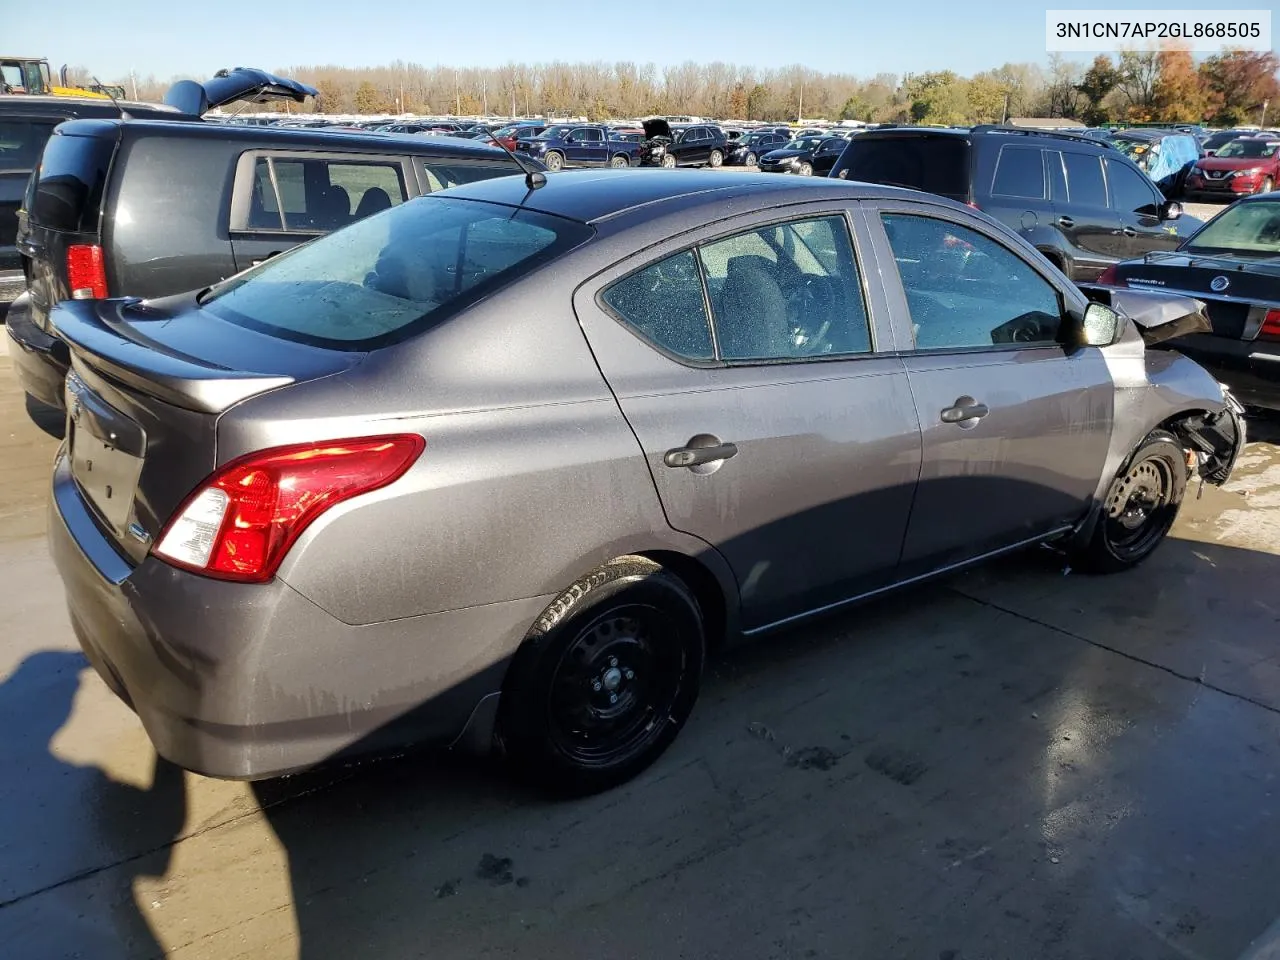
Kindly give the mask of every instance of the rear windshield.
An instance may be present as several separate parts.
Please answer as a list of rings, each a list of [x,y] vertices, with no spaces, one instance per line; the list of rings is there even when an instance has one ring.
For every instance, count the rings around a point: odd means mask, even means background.
[[[593,231],[583,224],[522,209],[446,197],[429,196],[402,204],[296,248],[208,290],[200,302],[219,317],[275,337],[334,349],[369,350],[399,341],[456,312],[588,239]]]
[[[48,141],[40,160],[35,193],[29,211],[30,220],[46,228],[62,231],[96,233],[107,175],[115,143],[110,139],[55,134]]]
[[[863,135],[851,141],[831,174],[845,179],[921,190],[964,202],[969,201],[969,143],[961,137],[947,136],[919,136],[877,137]]]
[[[1253,200],[1231,207],[1212,220],[1180,248],[1192,252],[1238,252],[1275,257],[1280,256],[1280,200]]]

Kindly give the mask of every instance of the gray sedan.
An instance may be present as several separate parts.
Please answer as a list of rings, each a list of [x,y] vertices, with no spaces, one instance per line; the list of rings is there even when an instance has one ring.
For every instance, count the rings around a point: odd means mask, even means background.
[[[259,778],[411,743],[499,746],[519,770],[564,791],[600,790],[637,774],[669,745],[692,712],[707,651],[1011,550],[1052,542],[1090,571],[1121,571],[1151,554],[1170,528],[1189,479],[1225,482],[1245,435],[1233,399],[1193,361],[1143,342],[1196,328],[1196,302],[1089,299],[1017,236],[978,212],[930,195],[832,180],[610,170],[563,174],[541,185],[505,177],[416,199],[289,252],[199,293],[157,300],[66,301],[55,310],[56,330],[71,346],[67,438],[54,467],[50,538],[80,642],[100,675],[135,710],[162,756],[212,776]]]

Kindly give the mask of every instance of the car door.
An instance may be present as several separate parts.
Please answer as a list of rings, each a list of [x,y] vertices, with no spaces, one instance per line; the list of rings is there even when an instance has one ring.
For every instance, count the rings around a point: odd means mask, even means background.
[[[1102,472],[1111,432],[1115,388],[1100,350],[1066,345],[1079,318],[1070,315],[1080,298],[1066,295],[1044,265],[1027,257],[1020,246],[964,212],[901,202],[880,202],[869,210],[899,341],[911,345],[903,357],[922,429],[923,463],[902,555],[903,576],[944,567],[1069,528],[1086,513]]]
[[[704,128],[694,127],[687,130],[683,135],[681,142],[682,149],[679,155],[679,163],[687,165],[692,165],[704,163],[709,159],[709,148],[710,140]]]
[[[1164,197],[1151,181],[1141,173],[1118,159],[1108,157],[1105,161],[1110,202],[1119,220],[1121,230],[1112,254],[1121,259],[1137,257],[1154,250],[1167,250],[1175,248],[1181,242],[1175,223],[1161,219]]]
[[[586,136],[588,132],[586,128],[574,128],[564,138],[564,152],[567,164],[571,166],[584,166],[590,164],[590,146]]]
[[[638,440],[671,527],[697,536],[725,557],[737,577],[746,629],[758,629],[886,584],[896,567],[920,461],[919,432],[902,361],[895,357],[878,285],[863,285],[845,212],[827,203],[779,222],[776,212],[703,227],[623,261],[579,289],[574,305],[592,350]]]
[[[813,159],[813,167],[815,175],[827,176],[842,153],[846,142],[841,138],[828,138],[822,142]]]
[[[1115,253],[1121,228],[1118,215],[1109,205],[1101,157],[1096,154],[1066,148],[1061,151],[1047,151],[1055,223],[1065,239],[1072,261],[1069,267],[1071,278],[1077,280],[1093,280],[1117,257]]]
[[[240,271],[295,246],[404,201],[407,196],[405,184],[414,178],[405,157],[299,151],[246,151],[238,160],[229,218],[231,242],[236,269]]]

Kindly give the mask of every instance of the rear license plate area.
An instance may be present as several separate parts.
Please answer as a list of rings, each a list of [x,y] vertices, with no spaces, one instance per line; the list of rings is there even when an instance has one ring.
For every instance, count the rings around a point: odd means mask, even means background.
[[[130,521],[134,496],[143,463],[145,436],[139,425],[108,404],[72,375],[67,384],[68,416],[67,432],[73,478],[94,510],[118,535],[122,536]]]

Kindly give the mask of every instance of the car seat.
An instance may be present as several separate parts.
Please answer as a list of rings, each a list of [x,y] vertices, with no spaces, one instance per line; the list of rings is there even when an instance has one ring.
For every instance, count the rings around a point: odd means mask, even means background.
[[[794,352],[790,343],[786,300],[775,277],[776,265],[766,257],[755,255],[742,255],[729,258],[726,265],[726,280],[721,292],[717,329],[722,355],[727,359],[768,358],[789,356]]]
[[[355,219],[359,220],[378,212],[388,209],[393,205],[389,194],[381,188],[371,187],[364,192],[355,213]]]

